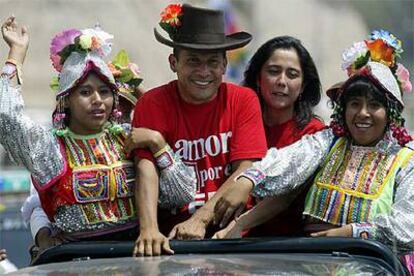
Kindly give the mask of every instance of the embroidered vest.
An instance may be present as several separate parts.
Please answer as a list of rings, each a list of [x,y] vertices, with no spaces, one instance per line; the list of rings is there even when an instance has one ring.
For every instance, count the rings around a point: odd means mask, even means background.
[[[397,154],[385,153],[365,147],[351,146],[350,142],[345,138],[340,138],[333,146],[328,155],[322,167],[316,176],[312,186],[309,191],[306,198],[304,214],[335,225],[343,225],[355,222],[370,222],[378,214],[389,214],[393,203],[394,186],[396,174],[400,168],[404,167],[409,159],[413,154],[412,150],[408,148],[403,148],[399,150]]]
[[[124,150],[124,134],[115,135],[106,130],[98,134],[86,136],[77,135],[70,132],[63,137],[58,138],[60,142],[63,156],[66,162],[66,170],[59,180],[44,191],[39,193],[44,210],[57,227],[66,233],[75,236],[101,235],[135,226],[137,221],[133,195],[135,178],[134,163],[127,159]]]

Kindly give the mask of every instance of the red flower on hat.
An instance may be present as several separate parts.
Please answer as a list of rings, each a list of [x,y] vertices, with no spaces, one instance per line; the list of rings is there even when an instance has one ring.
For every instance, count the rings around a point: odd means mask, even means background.
[[[161,22],[159,23],[164,23],[168,24],[172,27],[177,27],[181,25],[180,19],[179,18],[182,14],[182,8],[181,4],[169,4],[161,13]]]
[[[395,61],[394,56],[394,49],[387,44],[381,39],[377,39],[373,41],[366,41],[367,48],[369,49],[371,57],[371,60],[375,61],[380,62],[387,66],[393,66]]]

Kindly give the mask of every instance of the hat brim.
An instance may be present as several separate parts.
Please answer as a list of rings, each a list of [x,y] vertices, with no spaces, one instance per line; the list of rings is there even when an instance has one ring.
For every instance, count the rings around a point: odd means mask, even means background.
[[[331,86],[326,92],[327,96],[333,101],[337,102],[340,94],[340,92],[345,83],[345,81],[341,81]]]
[[[176,47],[188,49],[199,50],[231,50],[235,49],[240,48],[246,45],[251,41],[252,37],[249,33],[245,32],[239,32],[228,35],[225,38],[225,42],[221,44],[201,44],[183,43],[175,42],[164,37],[158,32],[157,28],[154,28],[154,34],[156,39],[161,43],[174,48]]]
[[[124,100],[125,100],[132,104],[133,105],[135,105],[137,101],[137,97],[131,92],[125,91],[121,88],[120,88],[118,93],[120,101],[121,99]]]
[[[326,92],[327,96],[333,101],[337,103],[339,103],[340,98],[343,91],[346,86],[355,78],[362,75],[361,74],[355,74],[347,79],[346,81],[339,82],[331,86]],[[375,76],[371,75],[367,74],[369,75],[363,75],[361,76],[365,76],[369,78],[375,83],[378,85],[391,97],[403,108],[404,104],[401,99],[398,98],[385,87]]]

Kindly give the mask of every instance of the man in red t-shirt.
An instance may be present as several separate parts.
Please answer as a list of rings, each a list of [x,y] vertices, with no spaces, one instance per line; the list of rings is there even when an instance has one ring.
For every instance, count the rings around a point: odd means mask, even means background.
[[[205,237],[208,226],[212,224],[215,203],[228,188],[235,183],[234,178],[251,165],[253,161],[262,158],[266,152],[266,143],[258,99],[252,90],[232,84],[221,82],[227,65],[225,51],[242,47],[252,39],[250,34],[242,32],[224,36],[224,20],[222,11],[201,9],[187,5],[169,5],[162,14],[161,26],[167,31],[171,39],[165,38],[154,29],[156,40],[175,49],[169,57],[170,69],[177,74],[177,80],[148,91],[137,103],[133,123],[133,127],[144,127],[159,131],[173,150],[186,165],[193,170],[197,179],[197,193],[194,201],[180,209],[168,210],[160,210],[158,215],[159,227],[157,222],[158,176],[152,153],[146,150],[138,150],[136,197],[136,201],[140,223],[140,235],[135,243],[134,255],[159,255],[162,251],[171,252],[166,235],[170,232],[170,238],[185,239],[201,239]],[[240,197],[229,209],[230,216],[238,209],[244,208],[251,188],[240,186],[238,190]]]

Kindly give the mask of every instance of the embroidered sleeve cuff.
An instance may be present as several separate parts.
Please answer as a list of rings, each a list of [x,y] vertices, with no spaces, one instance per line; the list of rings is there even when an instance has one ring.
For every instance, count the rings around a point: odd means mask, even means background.
[[[154,155],[155,159],[156,157],[156,162],[159,169],[162,170],[167,168],[173,165],[174,163],[174,154],[173,150],[168,146],[170,145],[166,145],[166,146],[156,153]]]
[[[260,183],[265,179],[265,174],[260,170],[255,168],[251,168],[240,174],[236,179],[236,180],[241,177],[245,177],[252,181],[254,186],[255,186]]]
[[[14,67],[14,71],[12,75],[9,75],[9,77],[10,79],[16,75],[17,75],[17,81],[19,85],[23,84],[22,73],[21,67],[22,68],[21,64],[16,61],[12,59],[7,59],[6,62],[6,66],[12,66]]]
[[[353,223],[351,224],[352,228],[352,234],[354,238],[358,238],[371,239],[374,237],[374,229],[372,225],[368,223]]]
[[[17,70],[15,65],[13,64],[6,63],[3,68],[0,75],[8,77],[10,79],[12,79],[16,74]]]

